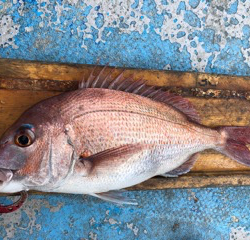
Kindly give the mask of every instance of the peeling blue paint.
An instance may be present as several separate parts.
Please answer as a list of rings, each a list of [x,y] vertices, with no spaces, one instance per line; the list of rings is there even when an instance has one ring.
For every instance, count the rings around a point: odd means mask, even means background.
[[[190,10],[186,11],[184,17],[184,21],[186,21],[190,26],[195,27],[201,27],[201,22],[197,15],[193,12],[193,11]]]
[[[213,27],[208,28],[201,26],[207,23],[207,17],[198,18],[201,11],[204,14],[208,14],[207,9],[212,6],[208,1],[201,10],[198,10],[203,1],[199,2],[195,10],[193,1],[183,1],[178,4],[176,10],[178,13],[175,18],[172,18],[174,12],[171,13],[171,8],[162,10],[162,14],[160,14],[158,5],[153,1],[146,1],[139,6],[139,2],[131,3],[131,10],[129,15],[135,19],[128,24],[127,17],[121,16],[102,29],[107,21],[108,12],[103,15],[101,4],[94,6],[78,3],[79,5],[69,5],[65,3],[60,3],[64,9],[59,17],[55,10],[49,1],[42,4],[42,8],[33,2],[28,6],[25,18],[21,17],[17,11],[22,5],[16,4],[6,10],[12,17],[14,23],[21,23],[20,30],[24,36],[31,39],[28,46],[32,59],[36,59],[58,61],[71,61],[69,55],[76,46],[77,53],[73,61],[78,62],[87,62],[81,57],[85,55],[85,59],[94,59],[101,56],[98,51],[105,55],[109,54],[110,47],[120,45],[116,41],[121,41],[124,30],[128,30],[132,27],[136,29],[139,22],[144,23],[143,30],[136,38],[139,44],[141,38],[150,43],[145,49],[148,59],[155,59],[154,46],[158,44],[163,44],[166,48],[171,44],[181,46],[182,50],[186,45],[187,53],[200,46],[196,40],[196,47],[194,43],[189,43],[190,47],[185,43],[180,44],[178,39],[185,42],[186,37],[190,40],[197,36],[205,53],[214,53],[225,47],[227,41],[226,36],[230,37],[230,33],[223,31],[224,36]],[[158,63],[148,64],[145,67],[153,68],[153,66],[159,69],[164,67],[169,61],[172,66],[179,64],[173,63],[171,54],[162,54],[161,59]],[[232,13],[229,17],[225,18],[227,28],[234,24],[235,28],[240,24],[237,16]],[[171,17],[174,24],[172,28],[180,31],[171,32],[169,28],[164,35],[170,37],[166,39],[163,34],[160,38],[158,33],[164,34],[164,21],[170,21]],[[179,65],[176,70],[195,70],[200,67],[190,55],[190,67]],[[128,42],[134,42],[131,46],[124,44],[127,53],[131,47],[138,44],[136,39],[132,39],[133,31],[131,33],[124,32]],[[20,49],[27,47],[27,43],[23,44],[22,38],[14,36],[13,40]],[[12,56],[11,49],[5,48],[0,50],[2,55]],[[131,60],[126,61],[122,58],[112,64],[122,65],[131,63]],[[69,46],[68,50],[62,51],[58,55],[59,50],[55,50],[56,54],[50,49],[59,49],[60,45]],[[246,51],[243,56],[247,58],[247,40],[242,38],[241,40],[246,42],[242,45]],[[37,50],[42,44],[45,48],[45,52],[41,55]],[[231,73],[230,65],[227,64],[223,66],[226,72]],[[93,26],[89,27],[89,19],[93,15],[94,22]],[[16,55],[21,58],[25,58],[25,52],[21,51]],[[249,72],[249,64],[244,64],[245,70],[241,74]],[[192,28],[187,32],[184,27],[186,22]],[[34,30],[25,32],[24,28],[32,26]],[[139,21],[137,16],[139,7],[142,15],[140,16]],[[193,11],[187,10],[187,6],[193,6]],[[51,13],[41,10],[45,8],[49,9]],[[151,43],[152,39],[157,39],[157,43]],[[215,55],[212,65],[216,59],[219,55]],[[209,34],[207,29],[211,30],[211,37]],[[103,45],[100,45],[100,41],[105,41]],[[44,27],[39,27],[42,21]],[[116,32],[118,36],[114,37],[112,36]],[[92,8],[96,12],[92,15]],[[199,54],[193,53],[197,56],[201,54],[199,49]],[[197,61],[204,57],[200,57],[195,60]],[[173,3],[166,2],[168,6]],[[234,61],[235,58],[231,58],[230,61]],[[59,39],[55,42],[53,38]],[[202,27],[201,31],[196,30]],[[146,20],[150,22],[144,24]],[[42,29],[46,27],[46,32]],[[72,40],[76,41],[73,44]],[[40,16],[38,19],[37,14]]]
[[[233,74],[238,74],[236,73],[241,72],[242,76],[247,74],[247,70],[245,69],[248,69],[247,63],[244,62],[244,58],[241,52],[241,48],[243,47],[242,42],[241,40],[237,39],[229,39],[227,45],[221,50],[219,55],[218,55],[216,60],[213,65],[213,68],[208,69],[213,73],[226,74],[227,74],[224,67],[230,67],[230,70],[231,68]],[[233,61],[230,60],[230,58],[237,58],[237,60]]]
[[[235,18],[234,17],[230,18],[230,24],[236,25],[240,22]]]
[[[201,0],[189,0],[189,5],[193,8],[195,8],[199,5],[200,1]]]
[[[227,11],[228,14],[233,14],[237,13],[238,4],[238,0],[234,1],[236,2],[233,2]]]
[[[198,38],[199,38],[199,42],[201,42],[203,43],[202,46],[205,50],[205,51],[209,53],[210,52],[220,51],[220,47],[218,43],[216,43],[215,33],[216,32],[212,29],[207,28],[209,29],[204,29],[203,31],[199,33]]]
[[[99,13],[98,14],[98,15],[95,20],[96,25],[99,29],[100,28],[103,26],[104,22],[104,18],[103,14]]]
[[[249,188],[245,187],[238,188],[198,189],[186,190],[144,191],[127,193],[129,196],[137,199],[139,203],[139,207],[133,206],[119,207],[113,204],[107,203],[95,198],[70,195],[32,196],[23,209],[20,216],[20,212],[14,213],[8,221],[7,215],[0,216],[1,223],[6,223],[5,227],[0,224],[0,232],[1,236],[6,236],[7,231],[12,230],[13,238],[31,239],[91,239],[90,234],[93,233],[97,235],[96,239],[156,239],[163,240],[167,239],[218,240],[227,239],[230,233],[230,229],[245,226],[245,231],[250,231],[248,218],[250,211],[248,207]],[[241,201],[239,205],[239,194]],[[34,223],[29,222],[33,219]],[[32,206],[34,211],[30,210]]]
[[[184,1],[181,1],[179,4],[179,5],[176,12],[178,15],[180,14],[182,10],[186,10],[186,6]]]
[[[134,9],[138,8],[139,4],[139,0],[134,0],[134,3],[130,6]]]
[[[197,45],[195,41],[191,41],[190,44],[194,49],[195,47],[196,49]]]
[[[185,36],[187,34],[185,32],[181,31],[177,33],[177,38],[180,38]]]
[[[248,39],[249,39],[250,35],[250,26],[248,25],[244,25],[242,30],[245,38]]]

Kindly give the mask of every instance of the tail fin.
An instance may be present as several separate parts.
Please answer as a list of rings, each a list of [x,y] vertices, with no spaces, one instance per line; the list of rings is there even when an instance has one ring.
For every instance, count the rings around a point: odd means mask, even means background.
[[[222,127],[218,128],[218,130],[225,139],[225,143],[224,147],[219,149],[219,151],[238,162],[247,166],[250,166],[250,152],[247,146],[246,145],[250,143],[250,127]]]

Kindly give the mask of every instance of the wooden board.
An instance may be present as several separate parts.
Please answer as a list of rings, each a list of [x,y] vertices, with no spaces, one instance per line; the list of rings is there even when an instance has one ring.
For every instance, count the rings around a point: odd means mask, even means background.
[[[199,73],[147,70],[137,69],[126,69],[124,73],[127,76],[133,75],[136,80],[142,78],[152,85],[163,86],[170,91],[188,98],[194,104],[202,119],[202,124],[212,127],[223,125],[236,126],[245,126],[250,124],[250,77],[244,77],[221,75],[215,75]],[[94,66],[88,65],[66,64],[46,63],[16,60],[0,59],[0,135],[19,117],[22,112],[35,103],[43,99],[53,96],[62,92],[72,90],[77,88],[77,81],[89,75]],[[158,177],[136,186],[130,189],[159,189],[170,188],[195,187],[237,185],[250,185],[250,168],[243,166],[228,158],[212,150],[207,150],[200,154],[199,158],[191,172],[178,178],[168,179]],[[118,75],[122,69],[116,69],[113,74]],[[102,67],[97,67],[95,71],[98,72]]]

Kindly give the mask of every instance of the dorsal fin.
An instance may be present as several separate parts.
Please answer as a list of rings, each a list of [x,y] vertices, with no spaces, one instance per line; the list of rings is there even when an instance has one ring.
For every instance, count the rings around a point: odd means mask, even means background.
[[[112,68],[106,75],[105,72],[107,65],[96,75],[94,75],[95,67],[92,71],[90,75],[87,80],[83,79],[79,84],[79,89],[90,88],[101,88],[117,90],[135,94],[140,95],[171,106],[186,115],[188,119],[197,123],[201,123],[198,115],[192,104],[186,99],[180,96],[175,95],[169,92],[164,91],[162,88],[158,88],[154,86],[150,86],[146,84],[146,82],[141,79],[139,80],[133,80],[133,76],[126,78],[124,76],[124,69],[117,77],[112,77],[112,73],[115,71]]]

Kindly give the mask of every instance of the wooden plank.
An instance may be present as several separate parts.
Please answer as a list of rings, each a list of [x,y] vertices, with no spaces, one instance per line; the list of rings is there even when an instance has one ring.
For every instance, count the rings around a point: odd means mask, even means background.
[[[68,64],[46,63],[27,61],[18,60],[0,59],[0,75],[2,79],[7,78],[17,79],[36,80],[45,80],[68,81],[78,81],[84,77],[87,78],[92,70],[94,66],[90,65]],[[124,73],[125,76],[130,76],[134,74],[135,79],[143,78],[151,84],[162,86],[166,85],[173,86],[189,87],[191,83],[194,88],[196,85],[196,74],[192,73],[184,72],[172,72],[170,76],[163,71],[152,70],[134,69],[127,69]],[[113,75],[117,75],[123,70],[119,68],[114,71]],[[102,67],[98,66],[96,69],[97,73]],[[6,86],[0,84],[0,88],[5,88]],[[110,67],[106,70],[109,71]]]
[[[230,172],[226,173],[221,173],[217,174],[213,173],[195,174],[188,174],[178,177],[178,179],[174,178],[163,178],[157,177],[150,179],[147,181],[137,185],[128,189],[135,190],[152,190],[156,189],[160,190],[164,189],[189,188],[215,187],[238,186],[250,186],[250,178],[248,172],[236,172],[238,173]]]
[[[6,129],[13,124],[22,113],[31,106],[40,101],[55,95],[55,94],[59,94],[59,92],[47,92],[39,91],[17,90],[4,90],[0,89],[0,137]]]
[[[213,75],[198,73],[155,71],[151,70],[133,69],[126,69],[125,76],[129,76],[133,74],[135,79],[143,78],[153,85],[163,86],[178,94],[185,96],[193,103],[200,115],[204,125],[212,127],[221,125],[238,126],[244,126],[249,125],[250,121],[250,90],[249,77],[243,77],[219,75]],[[16,60],[12,60],[0,59],[0,135],[19,117],[21,113],[38,101],[42,100],[68,90],[76,89],[78,80],[89,75],[94,66],[69,64],[44,63]],[[190,187],[200,187],[214,185],[247,185],[249,184],[248,175],[249,168],[239,164],[232,160],[214,151],[209,150],[201,153],[192,171],[191,175],[186,175],[179,178],[170,179],[156,178],[152,179],[133,188],[134,189],[152,189]],[[116,69],[113,74],[116,75],[120,73],[122,69]],[[97,66],[96,72],[102,68]]]
[[[148,83],[153,85],[173,87],[190,88],[212,89],[238,91],[250,91],[250,77],[240,76],[235,76],[211,74],[190,72],[161,71],[157,70],[137,69],[126,69],[123,75],[128,76],[134,74],[135,79],[143,78],[148,81]],[[13,83],[6,84],[7,80],[16,81],[25,79],[29,82],[32,83],[32,80],[40,80],[33,82],[35,86],[35,82],[44,81],[53,80],[62,82],[63,81],[77,81],[89,75],[94,66],[92,65],[68,64],[49,63],[41,62],[19,60],[7,59],[0,59],[0,88],[10,88]],[[120,67],[113,73],[115,75],[121,72]],[[41,87],[37,89],[44,90],[42,84]],[[101,70],[100,65],[96,70]],[[32,90],[34,86],[31,83]]]

